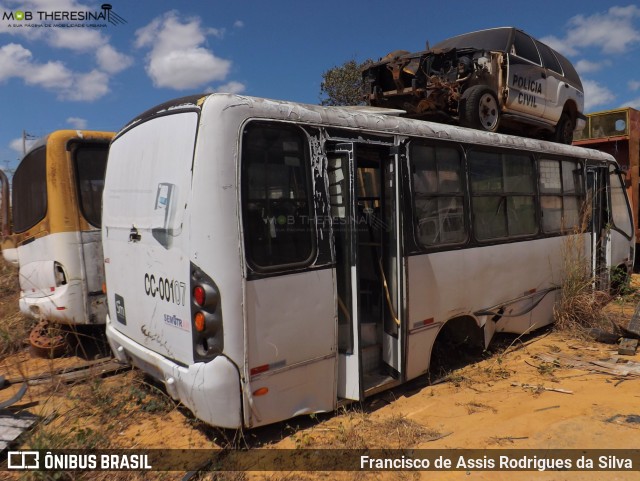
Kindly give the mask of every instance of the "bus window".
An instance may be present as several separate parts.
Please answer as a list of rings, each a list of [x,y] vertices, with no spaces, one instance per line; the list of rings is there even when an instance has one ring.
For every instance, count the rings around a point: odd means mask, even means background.
[[[436,147],[413,143],[410,150],[414,198],[414,207],[416,215],[416,231],[418,240],[423,247],[430,247],[440,245],[464,243],[467,239],[464,221],[464,197],[461,178],[461,158],[460,153],[457,149],[449,147]]]
[[[103,146],[94,144],[92,145],[78,145],[74,151],[74,161],[79,202],[82,214],[87,221],[92,225],[99,228],[101,224],[101,203],[108,152],[108,143]]]
[[[581,208],[584,198],[584,186],[582,166],[579,162],[571,161],[547,160],[540,160],[539,166],[540,174],[540,186],[542,218],[542,228],[544,233],[570,232],[582,227],[580,218]]]
[[[22,160],[13,177],[12,198],[13,230],[17,233],[23,232],[34,226],[45,217],[47,210],[46,157],[46,148],[42,147],[31,152]]]
[[[615,170],[610,172],[610,180],[612,212],[612,218],[614,226],[622,232],[628,237],[631,238],[633,233],[633,227],[629,213],[629,209],[623,184],[619,174]]]
[[[523,154],[475,151],[470,151],[469,158],[475,236],[480,241],[509,237],[516,237],[537,234],[537,227],[535,209],[534,171],[532,157]]]
[[[294,127],[261,123],[252,123],[244,130],[242,158],[242,173],[244,236],[247,260],[256,270],[271,270],[283,266],[298,266],[308,263],[314,251],[314,232],[311,213],[311,189],[308,169],[310,164],[307,139],[303,131]]]

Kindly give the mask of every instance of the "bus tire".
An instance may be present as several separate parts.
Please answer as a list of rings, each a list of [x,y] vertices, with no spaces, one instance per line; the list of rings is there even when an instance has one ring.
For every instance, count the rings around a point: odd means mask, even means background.
[[[496,132],[498,128],[500,120],[500,107],[496,96],[492,89],[483,85],[475,85],[466,90],[462,96],[460,104],[460,125],[490,132]]]
[[[575,126],[574,122],[570,116],[565,112],[563,112],[556,126],[554,138],[555,142],[568,145],[572,144],[573,137],[573,133]]]

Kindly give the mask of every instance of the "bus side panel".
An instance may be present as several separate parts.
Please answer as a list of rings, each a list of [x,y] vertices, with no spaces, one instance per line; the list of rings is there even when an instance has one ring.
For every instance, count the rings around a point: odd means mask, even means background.
[[[630,259],[630,252],[629,241],[623,234],[616,230],[612,229],[610,232],[611,238],[610,246],[611,250],[610,259],[610,267],[613,268],[620,266],[628,266],[633,264],[633,259]]]
[[[253,375],[249,383],[249,409],[245,409],[245,416],[252,416],[246,423],[253,426],[271,423],[298,415],[333,410],[335,406],[336,326],[332,269],[318,270],[246,282],[247,357],[249,370],[269,366],[266,372]],[[261,397],[251,395],[261,388],[268,388],[269,392]]]
[[[518,299],[530,293],[559,285],[562,275],[561,251],[565,237],[551,238],[413,256],[408,257],[409,337],[407,359],[407,372],[416,375],[426,371],[429,366],[421,364],[425,361],[424,351],[429,346],[412,340],[412,336],[425,337],[422,325],[444,323],[450,319],[461,316],[473,316],[483,323],[488,316],[476,317],[475,312]],[[495,324],[495,331],[521,333],[530,329],[533,324],[538,328],[552,322],[555,292],[550,292],[532,311],[516,317],[503,317]],[[513,313],[525,310],[524,302],[519,302],[513,305]],[[432,336],[426,336],[425,342],[430,341]]]
[[[192,190],[192,200],[189,207],[191,221],[190,228],[189,255],[192,263],[196,265],[214,281],[219,290],[222,315],[224,346],[224,354],[240,369],[244,364],[243,276],[239,226],[237,172],[238,144],[238,133],[246,114],[240,109],[226,109],[211,101],[216,97],[207,100],[203,106],[193,169]]]
[[[107,311],[106,304],[106,299],[102,291],[104,280],[104,265],[102,243],[100,230],[93,230],[80,232],[81,239],[84,271],[84,276],[86,280],[86,287],[88,296],[87,301],[87,309],[91,323],[104,323]]]
[[[20,261],[19,280],[21,289],[20,306],[22,313],[29,317],[39,319],[49,319],[56,322],[67,323],[83,324],[88,322],[85,303],[86,295],[84,281],[80,246],[81,242],[80,232],[64,232],[43,236],[18,247],[17,250]],[[54,261],[63,266],[67,284],[56,286],[54,271]]]

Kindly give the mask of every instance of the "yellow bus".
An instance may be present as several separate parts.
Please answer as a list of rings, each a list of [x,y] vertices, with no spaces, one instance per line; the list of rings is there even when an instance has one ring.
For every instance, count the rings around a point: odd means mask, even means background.
[[[0,249],[5,255],[5,259],[13,264],[17,264],[17,260],[15,257],[15,248],[10,233],[10,215],[9,202],[10,190],[8,178],[4,172],[0,170]]]
[[[109,144],[114,134],[109,132],[73,130],[54,131],[36,142],[23,157],[12,178],[10,195],[6,175],[2,183],[1,219],[3,256],[6,260],[19,266],[20,298],[20,310],[27,317],[64,324],[104,324],[106,313],[105,297],[102,291],[104,271],[100,232],[101,224],[101,201]]]

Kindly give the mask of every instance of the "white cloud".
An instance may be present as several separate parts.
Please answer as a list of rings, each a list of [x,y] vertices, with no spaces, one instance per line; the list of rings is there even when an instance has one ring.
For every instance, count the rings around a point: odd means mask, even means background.
[[[224,81],[227,77],[231,67],[231,62],[216,56],[204,46],[207,35],[222,36],[221,30],[203,28],[200,18],[196,17],[184,19],[178,16],[177,12],[173,11],[155,19],[149,24],[136,32],[135,46],[139,48],[150,48],[146,61],[146,71],[156,87],[165,87],[180,90],[192,89],[213,81]]]
[[[53,47],[67,49],[79,52],[85,52],[93,50],[105,44],[108,40],[100,31],[86,28],[47,28],[47,43]]]
[[[588,60],[582,59],[574,64],[576,69],[579,73],[581,75],[588,73],[594,72],[598,71],[604,67],[610,65],[610,62],[606,61],[602,62],[593,62]]]
[[[629,90],[634,91],[639,90],[640,88],[640,81],[635,80],[631,80],[628,82],[628,86]]]
[[[38,63],[25,64],[22,77],[27,84],[32,85],[37,85],[49,89],[62,89],[71,87],[73,83],[73,76],[75,75],[60,62],[48,62],[45,64],[36,64]]]
[[[68,50],[78,54],[95,53],[95,59],[98,70],[113,76],[132,65],[134,59],[118,51],[110,44],[110,38],[98,29],[84,28],[8,28],[8,22],[0,22],[0,33],[9,34],[15,37],[24,37],[30,42],[44,42],[52,48]],[[74,0],[5,0],[0,5],[0,11],[13,11],[17,9],[34,12],[43,11],[47,12],[58,11],[87,11],[98,12],[102,9],[97,6],[90,7]],[[77,81],[82,84],[82,74],[72,72],[66,69],[65,77],[75,76]],[[53,88],[55,86],[47,85],[38,79],[31,81],[25,78],[26,82],[32,85],[40,85]],[[65,98],[84,97],[72,91],[64,95]],[[94,89],[96,93],[86,96],[93,99],[96,94],[105,89],[99,87]],[[34,13],[33,23],[43,23]],[[101,85],[105,85],[104,77],[100,77]],[[64,85],[60,85],[60,90],[68,85],[68,79]],[[52,24],[61,23],[57,21],[46,21]],[[52,77],[55,72],[49,72],[48,77]],[[0,72],[0,79],[4,76]],[[89,91],[83,87],[83,91]],[[58,74],[62,74],[61,69]]]
[[[33,53],[19,44],[11,43],[0,47],[0,82],[15,77],[20,78],[30,85],[37,85],[51,89],[55,88],[59,86],[64,88],[70,86],[72,81],[72,72],[67,69],[61,62],[56,62],[38,63],[33,60]]]
[[[109,79],[108,75],[97,70],[86,73],[80,73],[69,70],[63,63],[56,61],[51,61],[44,63],[39,63],[33,59],[33,53],[19,44],[11,43],[0,48],[0,82],[13,78],[19,78],[27,84],[41,87],[56,93],[59,99],[64,100],[89,101],[95,100],[105,95],[109,90]]]
[[[607,54],[621,53],[627,51],[632,45],[640,43],[640,32],[633,24],[633,19],[640,16],[640,8],[634,5],[630,5],[626,7],[612,7],[604,13],[598,13],[588,16],[580,14],[575,16],[569,20],[566,36],[562,39],[554,36],[543,37],[541,40],[556,49],[568,55],[575,55],[578,51],[596,48]]]
[[[47,10],[49,11],[54,10],[86,10],[89,8],[82,5],[78,2],[74,0],[5,0],[5,3],[10,5],[12,4],[20,8],[25,11],[30,10],[38,10],[42,11]]]
[[[74,76],[74,81],[72,87],[60,93],[60,98],[77,101],[92,101],[102,97],[109,92],[109,76],[103,72],[96,70],[83,74],[78,74]]]
[[[82,130],[86,129],[89,122],[85,119],[77,117],[70,117],[66,119],[66,121],[72,128]]]
[[[636,109],[640,109],[640,97],[628,101],[624,103],[619,107],[623,108],[626,107],[630,107]]]
[[[235,81],[231,81],[227,83],[214,88],[209,86],[205,91],[207,93],[215,93],[215,92],[236,94],[241,93],[245,91],[246,87],[245,85],[239,82]]]
[[[98,65],[102,71],[112,74],[116,74],[132,65],[134,60],[132,58],[117,51],[110,45],[103,45],[96,51],[96,57]]]
[[[244,22],[240,20],[238,20],[234,22],[233,26],[236,28],[243,28],[244,26]]]
[[[615,98],[615,96],[611,90],[592,80],[583,80],[583,84],[585,97],[585,111],[589,111],[594,107],[612,102]]]
[[[33,144],[38,140],[36,139],[27,139],[23,141],[22,137],[15,139],[10,142],[9,147],[21,156],[30,149]]]
[[[561,39],[555,36],[551,35],[549,36],[541,37],[539,40],[559,52],[567,56],[575,55],[579,52],[571,45],[570,45],[566,39]]]

